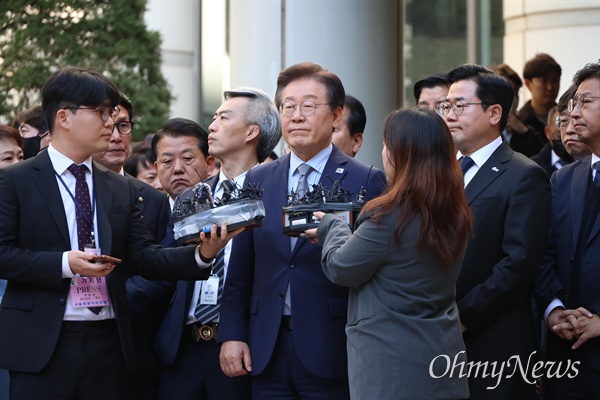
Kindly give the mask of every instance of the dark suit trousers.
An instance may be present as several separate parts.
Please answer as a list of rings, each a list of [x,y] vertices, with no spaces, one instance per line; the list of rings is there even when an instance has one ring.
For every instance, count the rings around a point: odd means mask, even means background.
[[[266,368],[260,375],[252,377],[252,399],[257,400],[271,399],[286,400],[294,400],[298,399],[309,400],[341,400],[350,398],[348,379],[327,379],[318,377],[310,373],[303,365],[297,353],[294,342],[293,331],[282,325],[280,329],[273,355]]]
[[[248,376],[232,378],[228,377],[221,371],[219,358],[220,354],[220,346],[214,339],[209,341],[201,340],[197,342],[193,339],[191,327],[186,325],[183,329],[179,352],[175,361],[172,366],[163,366],[161,370],[158,396],[158,400],[250,400],[250,385]]]
[[[560,379],[548,379],[544,381],[544,400],[563,400],[586,399],[593,399],[600,400],[600,371],[595,370],[591,365],[587,356],[577,351],[570,350],[568,357],[572,362],[580,361],[580,363],[577,368],[578,372],[576,376],[570,378],[566,376]],[[564,359],[562,368],[565,369],[566,361]]]
[[[10,400],[18,400],[44,399],[49,400],[98,400],[127,399],[125,376],[125,366],[115,319],[106,321],[64,322],[57,345],[50,361],[43,370],[35,374],[10,371]]]

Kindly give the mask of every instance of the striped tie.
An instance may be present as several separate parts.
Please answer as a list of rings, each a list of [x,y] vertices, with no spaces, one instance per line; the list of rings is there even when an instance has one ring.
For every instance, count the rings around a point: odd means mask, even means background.
[[[218,316],[220,307],[220,302],[223,290],[225,262],[225,248],[223,248],[216,255],[213,266],[213,272],[219,279],[219,283],[217,297],[217,304],[200,304],[201,294],[198,299],[198,303],[195,308],[194,315],[201,324],[206,324],[214,320]]]

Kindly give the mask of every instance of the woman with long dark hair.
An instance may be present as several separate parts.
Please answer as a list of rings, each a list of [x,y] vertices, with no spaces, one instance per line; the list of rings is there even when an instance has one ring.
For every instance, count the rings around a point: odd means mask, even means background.
[[[383,164],[389,183],[383,194],[364,205],[353,234],[346,223],[332,215],[315,213],[321,220],[317,230],[318,242],[323,245],[322,270],[333,283],[350,287],[347,332],[350,392],[353,399],[432,399],[468,397],[467,373],[466,356],[455,298],[455,285],[461,263],[471,232],[472,217],[463,192],[463,177],[457,161],[452,138],[444,121],[430,109],[403,109],[392,112],[385,120],[383,134]]]

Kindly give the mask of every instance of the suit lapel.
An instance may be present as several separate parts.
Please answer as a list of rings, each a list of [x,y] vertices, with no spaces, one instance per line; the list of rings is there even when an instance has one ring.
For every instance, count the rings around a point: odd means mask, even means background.
[[[469,204],[491,184],[505,172],[508,163],[512,157],[513,152],[504,141],[492,154],[486,162],[479,169],[465,189],[465,194]]]
[[[577,243],[581,229],[581,225],[583,216],[586,193],[588,188],[588,177],[589,171],[587,167],[590,162],[590,157],[585,157],[574,170],[570,190],[570,201],[571,205],[570,209],[571,213],[572,229],[572,249],[577,249]]]
[[[321,184],[325,187],[330,188],[337,182],[341,183],[347,174],[347,170],[344,166],[347,164],[347,160],[339,150],[334,146],[331,154],[326,164],[320,179],[319,182]]]
[[[39,197],[47,206],[50,214],[54,220],[60,233],[64,240],[66,245],[70,250],[70,240],[64,207],[56,179],[55,172],[47,151],[44,151],[33,159],[32,167],[34,170],[32,177],[40,193]]]
[[[97,168],[95,162],[93,167],[94,185],[94,194],[96,198],[97,218],[99,240],[98,244],[103,254],[110,254],[112,246],[112,234],[110,224],[108,217],[111,209],[113,193],[113,189],[114,182],[110,177],[108,171],[104,171]],[[129,196],[129,193],[124,193],[123,195]]]
[[[141,213],[142,213],[143,215],[146,202],[144,196],[144,188],[145,188],[141,181],[126,173],[123,175],[131,179],[137,191],[137,193],[135,193],[139,196],[136,198],[136,202]]]

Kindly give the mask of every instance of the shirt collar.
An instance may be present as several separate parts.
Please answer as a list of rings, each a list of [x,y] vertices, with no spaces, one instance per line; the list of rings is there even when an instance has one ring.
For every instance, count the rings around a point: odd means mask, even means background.
[[[73,163],[78,164],[60,152],[56,149],[50,144],[48,147],[48,154],[54,169],[58,175],[62,175]],[[91,174],[93,173],[92,164],[92,156],[85,160],[82,164],[86,165]]]
[[[290,154],[290,176],[296,172],[298,166],[304,163],[309,165],[316,171],[323,171],[325,165],[330,156],[333,149],[333,147],[331,143],[312,158],[306,162],[302,160],[292,151]]]
[[[590,167],[593,169],[594,169],[593,165],[597,162],[600,161],[600,157],[592,153],[591,158],[591,163]]]
[[[470,155],[476,166],[480,167],[483,165],[502,143],[502,139],[499,135],[497,138],[488,144],[479,149]],[[460,159],[463,155],[459,150],[457,153],[457,159]]]
[[[230,180],[234,181],[237,187],[242,187],[244,183],[244,181],[248,171],[244,171],[243,173],[237,176],[232,179],[229,179]],[[222,187],[223,182],[227,180],[229,180],[228,179],[224,174],[222,170],[219,173],[218,180],[218,184],[216,188],[215,187],[215,192]],[[257,163],[253,168],[261,164]]]

